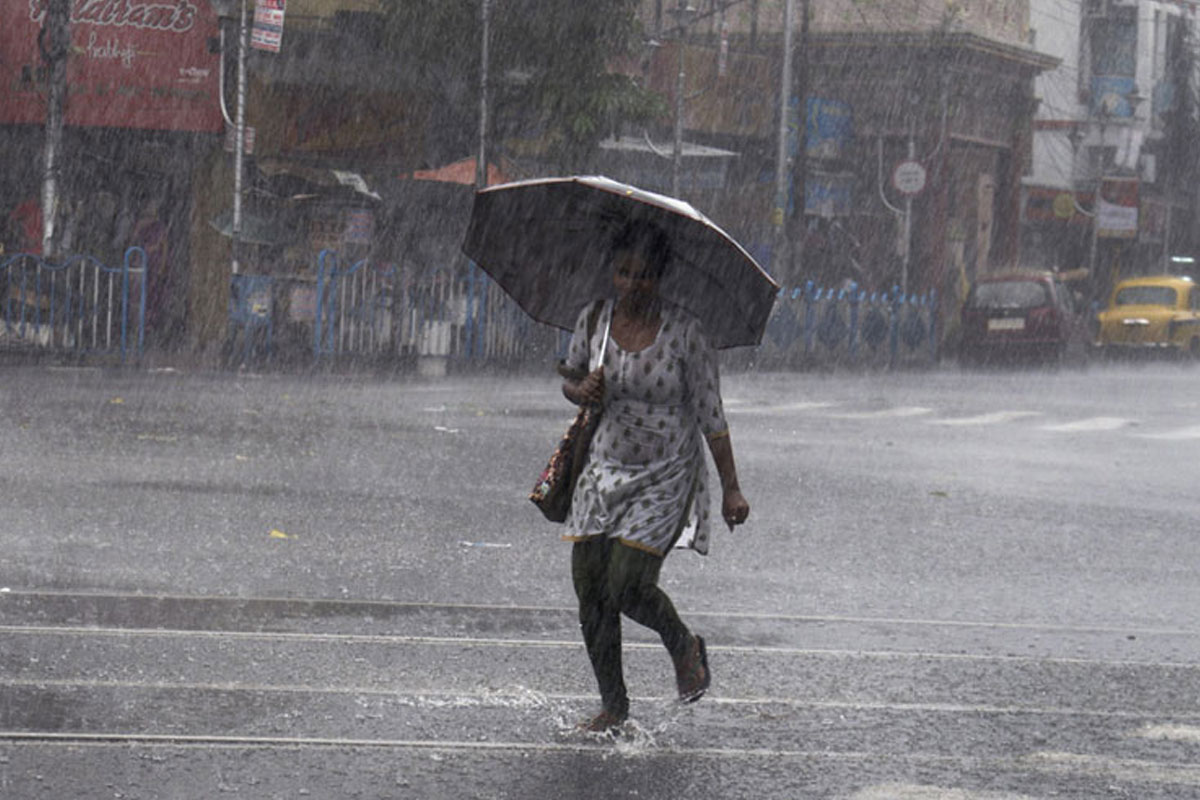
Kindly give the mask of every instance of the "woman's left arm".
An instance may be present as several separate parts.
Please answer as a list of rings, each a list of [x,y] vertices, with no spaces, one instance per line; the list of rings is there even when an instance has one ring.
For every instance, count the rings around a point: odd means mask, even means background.
[[[710,450],[719,475],[722,491],[722,517],[731,530],[746,521],[750,510],[749,505],[742,493],[739,486],[731,439],[727,431],[707,437]]]

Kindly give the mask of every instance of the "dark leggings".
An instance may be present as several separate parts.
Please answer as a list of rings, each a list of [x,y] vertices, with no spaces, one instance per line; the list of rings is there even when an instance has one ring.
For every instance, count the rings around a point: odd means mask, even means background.
[[[621,612],[637,622],[658,632],[667,650],[676,661],[683,657],[691,638],[690,632],[680,619],[670,599],[656,584],[664,558],[606,538],[598,538],[575,543],[572,552],[572,575],[579,606],[579,617],[585,643],[598,682],[604,710],[621,717],[627,715],[629,702],[623,676],[621,649]]]

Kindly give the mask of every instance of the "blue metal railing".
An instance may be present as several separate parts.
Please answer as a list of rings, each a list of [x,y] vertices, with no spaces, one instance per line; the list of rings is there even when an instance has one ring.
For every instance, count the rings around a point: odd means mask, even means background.
[[[473,263],[459,269],[439,265],[429,268],[402,270],[390,265],[382,269],[363,259],[344,269],[339,267],[337,253],[323,250],[318,257],[313,343],[314,358],[343,355],[363,355],[446,358],[457,362],[489,362],[515,359],[540,348],[551,348],[543,342],[554,335],[530,320],[503,291],[497,291],[489,277]]]
[[[843,288],[823,288],[809,280],[803,287],[781,288],[764,337],[764,362],[819,364],[882,364],[892,367],[905,363],[935,363],[938,358],[938,296],[935,290],[919,294],[905,294],[896,286],[889,292],[866,292],[853,283]]]
[[[364,258],[345,268],[339,267],[337,253],[324,249],[318,256],[317,284],[315,306],[313,350],[314,358],[347,352],[374,353],[386,350],[390,340],[381,329],[386,318],[389,331],[391,319],[386,313],[390,305],[390,286],[395,276],[395,267],[388,265],[381,269]]]
[[[140,357],[144,352],[148,270],[145,250],[137,246],[126,249],[121,267],[110,267],[90,255],[75,254],[58,263],[47,261],[39,255],[26,253],[15,254],[0,261],[0,296],[3,308],[3,326],[0,330],[0,342],[64,351],[99,352],[118,350],[122,361],[128,357],[132,337],[136,337],[136,354]],[[137,279],[136,314],[131,314],[130,303],[131,283]]]

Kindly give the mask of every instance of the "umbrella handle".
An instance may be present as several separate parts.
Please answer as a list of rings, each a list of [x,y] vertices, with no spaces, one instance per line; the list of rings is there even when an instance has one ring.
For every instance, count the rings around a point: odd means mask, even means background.
[[[605,324],[603,334],[602,343],[597,364],[597,368],[603,367],[612,320],[612,313],[610,312]]]

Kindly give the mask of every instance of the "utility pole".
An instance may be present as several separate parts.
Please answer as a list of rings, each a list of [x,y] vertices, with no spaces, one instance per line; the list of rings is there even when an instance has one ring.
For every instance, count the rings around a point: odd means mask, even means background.
[[[679,0],[679,4],[672,12],[676,19],[678,29],[677,48],[677,75],[676,79],[671,196],[680,197],[685,103],[686,78],[685,67],[685,50],[688,25],[696,10],[689,5],[688,0]]]
[[[489,0],[481,0],[481,47],[480,54],[481,60],[479,94],[479,115],[478,148],[476,163],[476,188],[487,187],[487,170],[486,149],[487,131],[489,119],[488,96],[489,70],[489,33],[490,23]]]
[[[246,127],[245,122],[247,83],[246,61],[247,55],[248,22],[247,0],[241,0],[238,36],[238,60],[235,123],[233,216],[231,235],[231,275],[238,275],[240,270],[241,238],[243,219],[242,201]]]
[[[810,23],[810,0],[799,0],[800,28],[795,71],[795,92],[797,107],[796,155],[792,165],[793,176],[792,187],[794,202],[791,216],[788,221],[791,259],[788,266],[793,278],[798,278],[798,268],[804,257],[807,189],[807,147],[809,76],[808,62]]]
[[[61,158],[67,97],[67,64],[70,42],[70,0],[49,0],[39,40],[40,54],[50,69],[44,140],[42,202],[43,225],[42,238],[42,253],[44,258],[51,259],[57,257],[61,166]]]
[[[778,280],[787,280],[783,273],[791,251],[788,245],[787,228],[785,223],[788,197],[788,143],[789,104],[792,92],[794,5],[795,0],[785,0],[782,63],[780,90],[778,135],[776,159],[776,175],[775,200],[772,215],[772,224],[774,228],[773,269]]]

